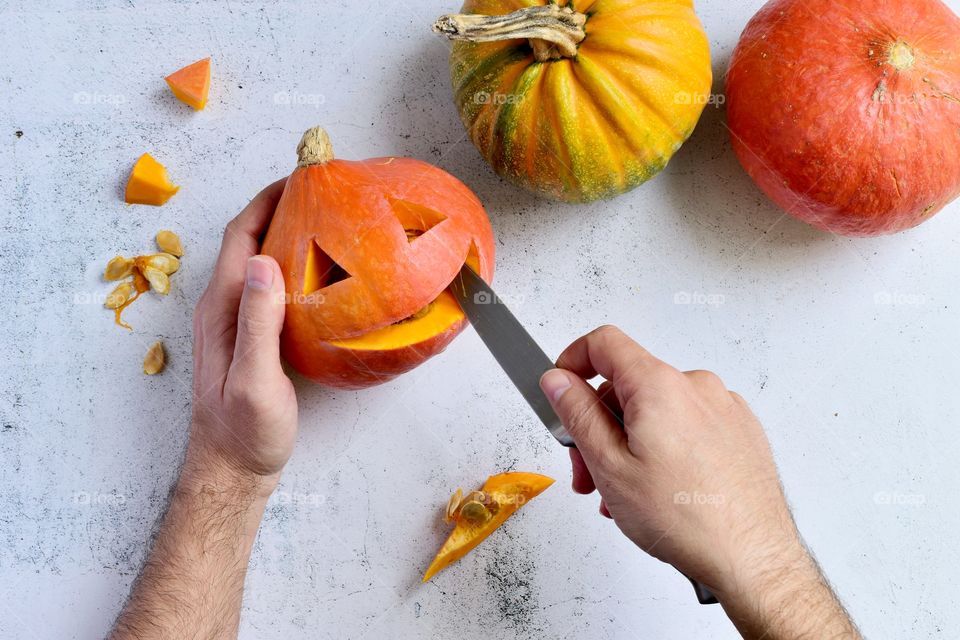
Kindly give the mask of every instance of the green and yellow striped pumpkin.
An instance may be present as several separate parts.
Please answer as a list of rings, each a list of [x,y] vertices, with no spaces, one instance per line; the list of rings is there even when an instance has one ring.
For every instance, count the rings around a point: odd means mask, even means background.
[[[659,173],[692,132],[710,95],[712,76],[708,40],[690,0],[560,0],[554,4],[539,0],[466,0],[461,15],[443,16],[433,28],[455,40],[450,61],[455,100],[468,133],[483,156],[500,175],[528,189],[557,200],[580,202],[611,197],[628,191]]]

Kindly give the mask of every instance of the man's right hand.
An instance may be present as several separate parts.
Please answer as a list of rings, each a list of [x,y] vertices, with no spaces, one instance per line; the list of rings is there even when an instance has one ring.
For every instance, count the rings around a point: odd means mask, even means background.
[[[742,397],[727,390],[717,375],[704,371],[681,372],[660,361],[615,327],[602,327],[572,343],[557,361],[558,368],[545,374],[540,385],[578,446],[571,450],[574,491],[587,494],[597,489],[601,496],[600,512],[613,519],[622,531],[642,549],[711,588],[745,637],[786,638],[859,638],[859,634],[802,543],[785,500],[764,430]],[[607,380],[596,390],[585,381],[599,375]],[[623,416],[623,428],[609,412]]]

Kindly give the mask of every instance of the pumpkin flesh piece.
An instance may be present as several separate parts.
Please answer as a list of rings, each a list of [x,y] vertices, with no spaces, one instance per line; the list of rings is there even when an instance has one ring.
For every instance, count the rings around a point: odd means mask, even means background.
[[[512,515],[525,504],[548,488],[555,481],[551,478],[538,474],[522,472],[509,472],[489,477],[481,491],[492,496],[499,505],[498,511],[483,524],[475,525],[460,520],[428,568],[422,580],[426,582],[443,569],[465,556],[505,522]]]
[[[125,202],[129,204],[143,204],[157,206],[165,204],[172,196],[178,192],[179,187],[171,183],[167,176],[165,167],[153,158],[149,153],[145,153],[139,158],[134,167],[126,187],[125,196]]]
[[[203,110],[207,103],[210,84],[210,57],[191,64],[164,78],[175,97],[196,110]]]
[[[420,312],[407,319],[383,328],[353,338],[331,341],[330,345],[353,350],[392,350],[421,343],[432,337],[443,333],[464,319],[464,314],[452,294],[446,290],[425,309],[426,313]]]

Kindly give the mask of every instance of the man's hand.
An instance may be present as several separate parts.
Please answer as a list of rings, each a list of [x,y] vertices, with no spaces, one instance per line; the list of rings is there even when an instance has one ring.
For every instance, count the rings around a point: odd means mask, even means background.
[[[271,489],[292,451],[297,431],[297,406],[293,386],[280,365],[279,336],[284,320],[284,280],[278,265],[271,257],[258,256],[260,239],[269,224],[285,183],[282,179],[264,190],[226,227],[221,250],[210,283],[196,306],[194,317],[194,414],[190,447],[199,456],[209,456],[243,474],[250,474]]]
[[[572,343],[557,360],[558,369],[546,373],[540,384],[579,448],[571,450],[574,491],[587,494],[597,489],[602,497],[600,512],[613,519],[626,536],[649,553],[711,588],[745,637],[784,638],[856,638],[860,637],[801,541],[785,500],[764,430],[743,399],[728,390],[716,375],[702,370],[683,373],[657,359],[616,328],[604,326]],[[596,390],[585,381],[599,375],[607,380]],[[623,428],[610,414],[608,409],[623,417]]]
[[[293,448],[297,430],[297,407],[293,386],[282,370],[279,353],[279,336],[284,316],[284,282],[276,261],[258,255],[259,240],[269,224],[286,181],[278,181],[263,191],[228,225],[212,279],[196,307],[194,321],[194,409],[190,440],[183,469],[154,545],[110,638],[236,638],[244,583],[250,552],[268,499]]]

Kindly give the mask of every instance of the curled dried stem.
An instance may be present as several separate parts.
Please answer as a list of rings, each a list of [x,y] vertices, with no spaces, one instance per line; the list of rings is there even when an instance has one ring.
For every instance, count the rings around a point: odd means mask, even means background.
[[[585,27],[586,15],[574,11],[570,8],[550,5],[527,7],[508,14],[495,16],[464,14],[441,16],[433,26],[433,31],[446,35],[449,39],[471,42],[484,42],[514,39],[528,39],[538,63],[553,59],[576,57],[579,43],[586,37]]]

